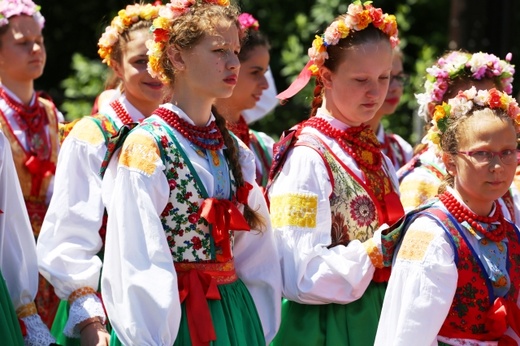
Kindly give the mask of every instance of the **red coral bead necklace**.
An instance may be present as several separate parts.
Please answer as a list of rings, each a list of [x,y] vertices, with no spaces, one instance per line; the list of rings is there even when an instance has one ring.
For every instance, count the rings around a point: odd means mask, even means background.
[[[503,214],[499,204],[495,203],[496,211],[492,217],[478,215],[470,210],[460,202],[450,192],[446,191],[439,195],[439,199],[445,206],[448,211],[456,218],[459,223],[466,221],[471,225],[471,227],[479,232],[484,236],[494,242],[498,242],[504,239],[505,235],[505,231]],[[487,231],[480,223],[490,224],[498,221],[500,223],[494,231]]]
[[[379,143],[372,143],[361,140],[362,136],[359,135],[367,129],[368,125],[363,125],[355,127],[351,127],[344,130],[340,130],[335,128],[325,119],[318,117],[313,117],[305,122],[305,125],[316,129],[329,137],[334,138],[343,150],[352,157],[360,165],[371,171],[376,171],[382,168],[382,160],[381,147]],[[366,152],[370,153],[374,163],[369,163],[351,147],[360,148]],[[351,141],[352,145],[347,144]]]
[[[160,117],[176,130],[184,137],[194,144],[202,148],[209,150],[218,150],[224,147],[224,141],[221,133],[214,120],[207,126],[196,126],[179,117],[176,113],[163,107],[159,107],[154,113]]]
[[[110,105],[115,112],[118,117],[122,122],[125,125],[129,124],[133,122],[134,122],[130,115],[129,114],[125,109],[119,100],[114,100]]]

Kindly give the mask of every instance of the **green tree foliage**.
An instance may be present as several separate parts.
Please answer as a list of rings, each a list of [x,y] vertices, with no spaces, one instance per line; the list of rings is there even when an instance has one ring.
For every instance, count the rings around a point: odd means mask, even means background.
[[[95,99],[104,88],[104,78],[107,74],[107,67],[99,59],[95,60],[90,60],[78,53],[75,53],[72,58],[72,69],[74,73],[61,82],[61,86],[64,91],[65,100],[61,105],[60,109],[67,114],[67,119],[72,120],[91,113],[93,103]]]

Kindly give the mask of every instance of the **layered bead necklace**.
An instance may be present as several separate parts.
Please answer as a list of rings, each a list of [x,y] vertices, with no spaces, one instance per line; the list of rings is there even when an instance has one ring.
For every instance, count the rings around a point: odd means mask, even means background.
[[[457,220],[460,224],[465,221],[469,223],[473,229],[477,231],[485,237],[494,242],[499,242],[503,240],[505,236],[506,229],[504,226],[504,220],[502,211],[499,205],[495,202],[496,208],[494,215],[490,217],[478,215],[470,210],[460,202],[450,193],[450,192],[446,191],[439,195],[439,200],[443,203],[446,208]],[[482,226],[481,223],[487,224],[498,223],[499,223],[494,231],[489,231]]]
[[[368,125],[363,125],[355,127],[351,127],[345,130],[340,130],[333,127],[326,119],[318,117],[313,117],[306,121],[304,126],[311,127],[336,140],[340,147],[356,161],[356,163],[370,171],[376,171],[381,169],[383,159],[380,144],[375,135],[370,129]]]
[[[38,100],[38,95],[36,93],[34,105],[30,106],[27,106],[15,100],[2,88],[0,88],[0,95],[5,101],[8,106],[14,111],[13,114],[14,118],[20,129],[26,132],[27,139],[30,152],[36,155],[38,158],[43,160],[48,158],[50,154],[50,144],[45,130],[45,126],[48,122],[45,109],[40,104]]]
[[[241,115],[237,123],[232,123],[228,121],[226,121],[226,127],[245,143],[247,147],[250,147],[250,143],[251,141],[249,133],[249,127],[243,116]]]
[[[118,99],[110,103],[110,105],[115,112],[118,117],[122,122],[125,125],[135,122],[133,120],[129,114]]]
[[[193,125],[181,118],[174,112],[163,107],[159,107],[154,113],[160,117],[165,121],[173,128],[177,130],[180,134],[192,143],[199,147],[209,150],[218,150],[224,147],[224,141],[221,133],[214,120],[207,126],[199,126]]]

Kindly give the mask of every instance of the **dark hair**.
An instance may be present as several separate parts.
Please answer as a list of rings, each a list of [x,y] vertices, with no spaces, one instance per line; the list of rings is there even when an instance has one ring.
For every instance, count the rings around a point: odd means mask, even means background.
[[[356,31],[352,30],[346,38],[340,39],[338,43],[327,47],[327,52],[328,56],[323,65],[333,72],[337,71],[338,67],[346,58],[348,49],[360,45],[371,42],[386,41],[390,46],[390,40],[388,35],[373,25],[368,25],[366,28],[360,31]],[[317,76],[315,81],[316,85],[314,89],[313,98],[311,108],[310,117],[315,116],[318,108],[323,104],[323,84],[320,76]],[[346,16],[344,15],[334,19],[337,20]]]
[[[250,52],[255,48],[259,46],[266,47],[269,51],[270,47],[270,44],[267,38],[263,33],[258,30],[248,29],[244,37],[241,42],[241,48],[240,52],[238,56],[241,62],[248,60]]]
[[[226,148],[224,152],[229,164],[235,180],[237,187],[245,185],[245,181],[243,177],[242,170],[239,161],[239,150],[235,142],[226,126],[226,121],[224,117],[220,115],[213,105],[212,112],[215,117],[217,126],[222,134]],[[255,211],[248,205],[244,203],[244,210],[243,215],[252,229],[261,230],[265,229],[265,221],[260,214]]]

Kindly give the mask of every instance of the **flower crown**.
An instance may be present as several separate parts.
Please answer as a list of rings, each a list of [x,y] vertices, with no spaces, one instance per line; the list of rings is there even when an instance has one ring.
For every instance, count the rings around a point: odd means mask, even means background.
[[[309,81],[311,76],[316,76],[320,68],[328,58],[327,47],[335,45],[342,39],[346,38],[352,31],[362,31],[371,24],[390,37],[390,41],[393,49],[399,43],[397,23],[395,16],[383,13],[382,9],[373,7],[370,1],[362,3],[359,1],[355,1],[348,6],[346,16],[335,21],[329,26],[321,36],[316,35],[312,43],[312,47],[307,51],[310,59],[298,77],[288,89],[277,96],[280,99],[286,99],[292,97],[304,87]]]
[[[478,92],[474,86],[466,91],[460,91],[457,96],[439,105],[435,106],[431,122],[432,126],[428,132],[427,137],[436,147],[439,152],[441,138],[448,126],[448,119],[454,116],[459,118],[467,114],[475,108],[475,106],[484,108],[495,109],[500,109],[506,112],[509,117],[513,120],[518,133],[520,129],[520,109],[516,100],[509,95],[494,88],[489,90],[479,90]]]
[[[109,66],[111,65],[111,55],[114,44],[116,44],[123,33],[134,24],[141,20],[151,20],[158,17],[161,6],[159,5],[146,4],[142,5],[138,4],[128,5],[126,8],[119,11],[117,16],[112,19],[110,26],[106,27],[105,31],[102,35],[98,42],[98,54],[103,60],[101,61]]]
[[[43,29],[45,21],[44,17],[40,13],[41,6],[37,5],[30,0],[2,0],[0,3],[0,27],[4,26],[8,24],[10,18],[14,16],[24,15],[31,16],[35,19],[41,29]]]
[[[250,14],[248,13],[243,12],[245,13],[240,14],[238,18],[239,26],[240,24],[240,29],[243,31],[250,29],[257,30],[259,30],[259,21]]]
[[[468,77],[477,80],[498,77],[500,81],[503,91],[508,94],[512,94],[512,83],[515,70],[514,65],[510,64],[511,58],[511,53],[507,54],[506,59],[501,61],[496,55],[481,52],[472,54],[466,52],[454,51],[449,54],[445,57],[440,58],[435,65],[427,69],[427,75],[425,85],[425,92],[416,95],[419,106],[418,114],[427,121],[435,106],[440,104],[445,94],[449,87],[449,81],[462,76]]]
[[[174,19],[190,11],[191,7],[196,4],[197,0],[172,0],[171,2],[162,7],[157,18],[154,19],[151,29],[154,37],[153,41],[149,39],[146,43],[148,50],[149,61],[148,62],[148,73],[153,77],[158,79],[165,84],[169,83],[169,79],[165,74],[160,62],[161,57],[165,54],[164,50],[169,39],[169,36]],[[223,6],[229,6],[230,2],[229,0],[202,0],[201,2]]]

